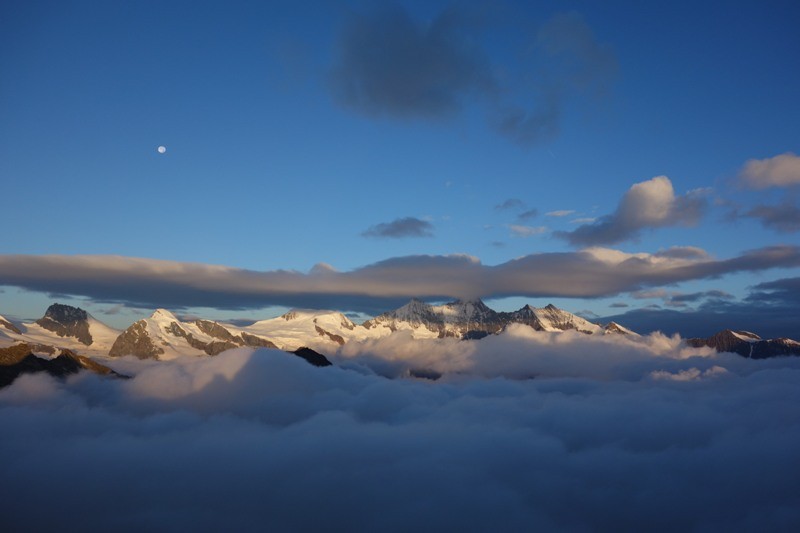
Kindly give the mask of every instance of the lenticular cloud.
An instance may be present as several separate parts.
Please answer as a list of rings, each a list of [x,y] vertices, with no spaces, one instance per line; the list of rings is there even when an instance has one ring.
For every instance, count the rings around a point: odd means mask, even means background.
[[[61,382],[44,375],[25,375],[0,393],[0,451],[6,459],[0,485],[5,524],[11,529],[132,530],[485,530],[781,530],[800,524],[799,444],[800,360],[792,358],[757,361],[685,348],[677,338],[654,336],[634,339],[538,334],[519,329],[480,341],[433,340],[410,343],[401,335],[331,353],[338,366],[317,369],[296,357],[272,350],[233,350],[212,358],[192,358],[166,362],[116,361],[115,367],[136,376],[129,380],[109,380],[86,374]],[[411,367],[443,374],[439,381],[386,378],[403,375]]]

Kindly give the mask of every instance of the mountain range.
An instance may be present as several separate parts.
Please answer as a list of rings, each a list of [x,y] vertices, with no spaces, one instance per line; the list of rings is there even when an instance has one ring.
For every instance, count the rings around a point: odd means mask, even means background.
[[[245,327],[202,319],[182,319],[166,309],[157,309],[151,316],[137,321],[123,331],[116,330],[95,319],[83,309],[56,303],[49,307],[42,318],[32,322],[15,323],[0,316],[0,348],[25,342],[34,353],[54,355],[64,350],[88,356],[113,357],[132,355],[142,359],[172,359],[182,355],[212,356],[235,347],[264,347],[293,352],[305,347],[324,353],[334,352],[347,342],[381,338],[398,331],[408,331],[413,338],[452,338],[472,340],[499,333],[511,324],[524,324],[537,331],[550,332],[575,331],[589,335],[639,335],[615,322],[599,325],[552,305],[538,308],[527,305],[514,312],[496,312],[479,300],[456,301],[440,305],[432,305],[414,298],[407,305],[357,324],[340,312],[296,309],[275,318],[258,321]],[[763,339],[752,333],[726,330],[706,339],[687,339],[687,344],[697,347],[708,346],[720,351],[732,351],[746,357],[761,358],[782,355],[800,355],[800,344],[790,339]]]

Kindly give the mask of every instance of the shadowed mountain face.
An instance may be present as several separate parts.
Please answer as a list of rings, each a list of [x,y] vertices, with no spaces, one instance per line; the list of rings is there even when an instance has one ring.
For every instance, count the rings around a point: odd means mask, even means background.
[[[11,384],[20,374],[44,372],[56,377],[62,377],[77,373],[82,370],[87,370],[102,375],[109,375],[117,377],[124,377],[109,368],[83,356],[78,355],[68,350],[62,350],[61,354],[53,359],[47,359],[36,356],[32,352],[32,347],[24,343],[0,349],[0,388]]]
[[[743,331],[724,330],[706,339],[698,338],[687,339],[686,344],[695,347],[712,347],[718,352],[727,352],[736,353],[744,357],[756,359],[762,359],[780,356],[800,356],[800,343],[787,338],[771,339],[762,339],[754,333]]]
[[[21,334],[21,332],[15,325],[8,321],[0,317],[0,328],[4,328],[12,332],[17,334]]]
[[[66,305],[55,303],[48,308],[43,318],[36,321],[36,324],[63,337],[74,337],[83,344],[88,346],[92,344],[93,340],[89,330],[88,313],[82,309]]]

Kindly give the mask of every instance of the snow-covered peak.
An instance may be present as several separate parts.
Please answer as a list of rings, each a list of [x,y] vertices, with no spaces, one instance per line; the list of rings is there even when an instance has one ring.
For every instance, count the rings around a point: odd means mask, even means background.
[[[174,314],[168,310],[161,308],[154,311],[149,318],[159,323],[164,323],[179,322],[178,318]]]
[[[605,325],[604,329],[603,327],[604,334],[620,334],[627,335],[638,336],[638,334],[627,328],[617,323],[612,321]]]
[[[535,329],[540,329],[546,331],[564,331],[573,329],[585,333],[599,333],[602,329],[600,326],[578,316],[560,309],[553,304],[549,304],[543,308],[531,308],[536,320],[538,323],[534,325]]]
[[[384,314],[386,315],[391,315],[395,318],[401,320],[408,320],[419,319],[428,316],[432,313],[433,309],[431,305],[417,299],[412,299],[406,304],[392,312]]]
[[[754,333],[748,331],[740,330],[738,331],[728,330],[732,336],[737,338],[746,342],[756,342],[762,340],[761,337]]]
[[[478,300],[459,300],[438,306],[431,306],[432,311],[441,316],[445,322],[482,321],[497,314],[485,305],[483,301]]]

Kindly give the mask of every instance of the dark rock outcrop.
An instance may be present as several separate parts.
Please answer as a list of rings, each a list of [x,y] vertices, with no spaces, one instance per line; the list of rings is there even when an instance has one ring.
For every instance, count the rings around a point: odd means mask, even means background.
[[[111,369],[84,356],[78,355],[69,350],[62,350],[60,355],[53,359],[47,359],[36,356],[32,351],[30,345],[23,343],[6,348],[0,349],[0,388],[11,384],[18,377],[22,374],[29,373],[45,372],[56,377],[62,377],[77,373],[82,370],[87,370],[100,375],[119,377],[126,377],[115,372]]]
[[[326,337],[332,341],[335,342],[341,346],[345,344],[345,340],[342,336],[328,332],[319,326],[315,324],[315,329],[318,334],[322,337]]]
[[[212,337],[222,340],[222,341],[235,342],[236,337],[225,328],[216,322],[214,322],[207,320],[196,320],[195,323],[202,332]]]
[[[43,318],[36,321],[38,325],[63,337],[73,337],[83,344],[88,346],[92,344],[93,340],[89,330],[88,315],[85,310],[67,305],[55,303],[48,308]]]
[[[160,355],[164,353],[163,348],[156,346],[148,334],[145,320],[139,320],[133,324],[117,337],[109,352],[109,356],[118,356],[133,355],[140,359],[158,359]]]
[[[302,358],[311,364],[317,367],[321,367],[332,366],[332,363],[323,355],[307,347],[302,347],[288,353],[292,353],[297,356]]]
[[[761,359],[782,356],[800,356],[800,343],[791,339],[784,338],[772,339],[762,339],[754,333],[743,331],[723,330],[708,338],[691,338],[686,340],[687,345],[695,347],[712,347],[718,352],[727,352],[736,353],[746,358]]]
[[[240,336],[245,346],[253,347],[257,347],[272,348],[276,349],[278,348],[275,344],[268,340],[257,336],[242,332]]]

